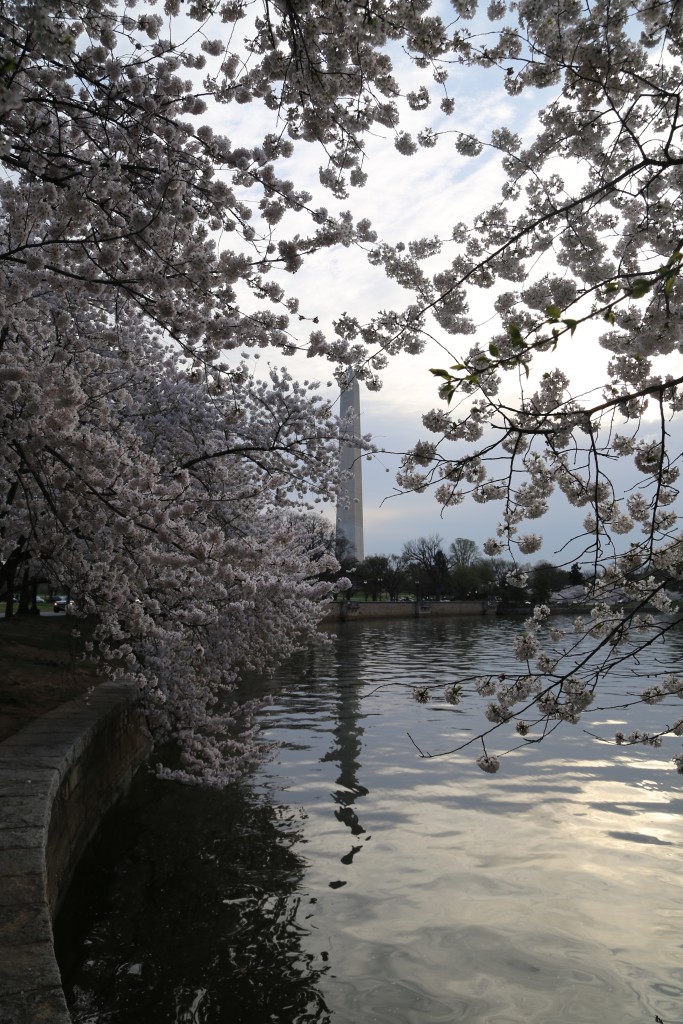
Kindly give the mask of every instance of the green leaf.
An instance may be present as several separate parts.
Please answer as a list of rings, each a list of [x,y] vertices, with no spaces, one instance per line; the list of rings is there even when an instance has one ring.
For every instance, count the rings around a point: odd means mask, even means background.
[[[553,320],[556,320],[560,318],[562,312],[561,308],[555,305],[549,305],[545,310],[546,315]]]
[[[611,294],[615,293],[619,291],[621,287],[618,282],[610,282],[605,286],[604,290],[606,293]]]
[[[512,342],[516,347],[524,347],[524,340],[520,329],[514,324],[508,324],[506,330]]]
[[[607,321],[613,326],[615,322],[615,316],[613,310],[609,309],[603,318]]]
[[[569,327],[571,335],[573,335],[576,329],[577,325],[577,320],[569,318],[564,320],[563,318],[562,323]]]
[[[451,374],[447,370],[443,369],[430,368],[430,372],[434,375],[442,378],[445,380],[451,380]]]
[[[649,291],[651,286],[650,282],[643,278],[641,278],[633,282],[629,293],[632,298],[637,299],[643,297]]]
[[[447,404],[450,404],[456,390],[455,386],[451,384],[445,384],[440,387],[439,392],[439,397],[447,401]]]
[[[491,355],[497,358],[500,356],[500,351],[498,347],[493,343],[489,343],[489,351]]]

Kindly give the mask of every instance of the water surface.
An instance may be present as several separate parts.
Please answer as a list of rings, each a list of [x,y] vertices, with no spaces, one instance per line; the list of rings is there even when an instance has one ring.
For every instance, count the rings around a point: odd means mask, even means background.
[[[437,752],[480,730],[482,700],[466,700],[455,708],[438,697],[423,706],[412,700],[413,685],[453,682],[472,672],[512,670],[511,644],[520,624],[501,619],[350,623],[333,630],[331,647],[307,652],[267,686],[273,701],[263,712],[263,743],[277,743],[248,781],[223,793],[206,792],[139,777],[130,800],[110,817],[94,858],[85,866],[59,927],[65,981],[76,1024],[242,1024],[313,1022],[317,1024],[476,1024],[633,1024],[661,1018],[667,1024],[683,1020],[683,886],[681,870],[683,779],[669,763],[682,741],[669,739],[661,749],[608,746],[589,733],[610,737],[626,721],[621,710],[592,711],[580,727],[567,727],[538,745],[508,755],[498,776],[486,776],[473,764],[478,749],[443,758],[421,759],[407,733],[421,749]],[[641,686],[626,672],[611,679],[603,703],[616,705]],[[680,718],[681,703],[641,709],[643,728]],[[646,655],[677,667],[683,652],[683,637],[676,635]]]

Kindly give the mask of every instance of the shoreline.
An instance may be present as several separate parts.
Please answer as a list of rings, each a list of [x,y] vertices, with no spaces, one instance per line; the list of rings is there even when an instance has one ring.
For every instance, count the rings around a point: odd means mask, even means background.
[[[127,792],[135,772],[151,751],[151,742],[138,702],[138,689],[131,683],[102,683],[86,695],[53,709],[0,743],[0,1013],[4,1024],[71,1024],[54,950],[52,925],[77,865],[107,811]]]

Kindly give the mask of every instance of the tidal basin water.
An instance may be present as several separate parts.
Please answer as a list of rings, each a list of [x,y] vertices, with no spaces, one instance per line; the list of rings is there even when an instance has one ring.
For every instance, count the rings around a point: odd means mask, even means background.
[[[456,682],[463,674],[518,668],[510,649],[521,623],[484,618],[346,625],[332,632],[332,646],[305,653],[265,687],[274,697],[262,714],[263,744],[276,743],[250,778],[225,792],[207,792],[138,776],[130,800],[111,815],[59,921],[57,936],[66,988],[75,1024],[443,1024],[627,1024],[683,1021],[683,778],[670,766],[682,740],[669,738],[660,749],[612,746],[583,730],[610,738],[627,721],[623,710],[590,711],[581,726],[559,729],[541,744],[507,755],[498,776],[485,776],[474,764],[475,751],[421,760],[407,733],[424,749],[435,753],[479,728],[482,702],[478,697],[454,707],[438,696],[424,706],[413,701],[412,685]],[[673,702],[634,710],[628,723],[653,728],[682,717],[683,705]],[[655,663],[681,669],[683,636],[680,632],[650,650],[637,671]],[[643,686],[627,672],[611,679],[599,703],[616,705]]]

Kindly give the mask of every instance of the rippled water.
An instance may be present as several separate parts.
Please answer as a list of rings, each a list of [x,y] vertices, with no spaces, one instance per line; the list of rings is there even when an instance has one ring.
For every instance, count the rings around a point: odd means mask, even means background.
[[[414,703],[413,684],[456,681],[463,673],[513,667],[510,651],[519,623],[487,619],[457,620],[355,624],[340,627],[330,648],[309,652],[269,685],[274,700],[263,713],[264,741],[278,743],[249,781],[224,793],[206,793],[139,776],[130,801],[113,814],[60,919],[58,932],[65,982],[76,1024],[218,1024],[315,1022],[319,1024],[436,1024],[459,1021],[469,1024],[626,1024],[683,1021],[682,777],[670,767],[682,741],[666,740],[661,750],[608,746],[583,730],[610,737],[625,720],[620,710],[593,711],[581,726],[554,732],[543,744],[507,755],[499,776],[486,776],[473,764],[475,752],[422,760],[407,735],[422,749],[437,752],[480,728],[481,701]],[[683,636],[676,634],[646,657],[680,667]],[[680,705],[639,709],[643,728],[680,718]],[[610,681],[605,704],[618,703],[640,686],[626,672]]]

